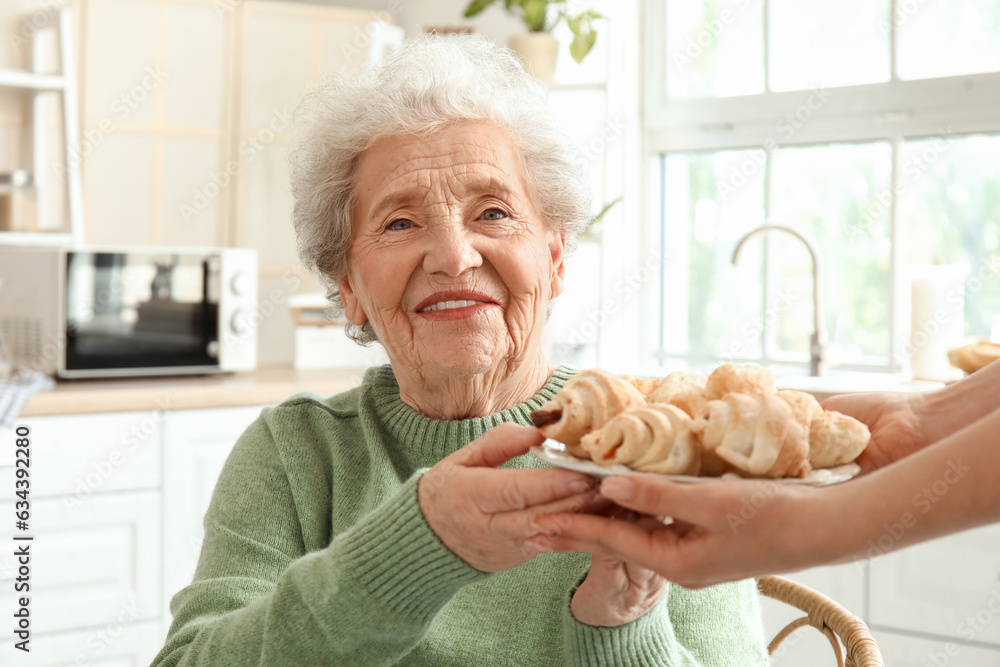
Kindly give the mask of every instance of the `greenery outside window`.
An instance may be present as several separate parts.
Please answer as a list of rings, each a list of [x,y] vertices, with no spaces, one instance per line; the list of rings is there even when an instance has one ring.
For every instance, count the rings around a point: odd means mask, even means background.
[[[842,369],[892,372],[905,371],[909,334],[910,266],[935,262],[966,265],[964,333],[982,336],[1000,333],[1000,78],[1000,0],[665,0],[647,0],[643,51],[645,91],[643,139],[652,190],[644,241],[662,249],[661,276],[648,287],[660,312],[641,321],[641,362],[704,368],[721,359],[758,362],[799,374],[807,369],[812,328],[812,277],[807,249],[790,237],[773,234],[751,240],[735,267],[730,260],[739,237],[763,223],[793,226],[815,238],[823,257],[825,316],[831,366]]]

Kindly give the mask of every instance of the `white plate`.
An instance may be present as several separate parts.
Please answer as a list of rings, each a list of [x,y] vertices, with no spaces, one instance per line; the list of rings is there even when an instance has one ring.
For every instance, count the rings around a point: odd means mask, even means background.
[[[623,465],[602,466],[591,460],[580,459],[566,452],[563,443],[547,438],[540,446],[532,447],[530,451],[535,457],[554,466],[573,470],[600,477],[622,475],[650,476],[673,481],[691,483],[701,483],[719,480],[732,480],[747,479],[733,473],[728,473],[718,477],[702,477],[686,475],[668,475],[635,471]],[[802,484],[818,486],[839,483],[849,480],[860,472],[860,467],[855,462],[829,469],[815,469],[804,478],[780,478],[767,480],[781,484]]]

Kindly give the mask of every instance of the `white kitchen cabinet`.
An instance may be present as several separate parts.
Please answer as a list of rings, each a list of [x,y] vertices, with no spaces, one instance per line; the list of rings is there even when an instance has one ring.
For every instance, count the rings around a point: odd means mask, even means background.
[[[875,625],[995,645],[1000,649],[1000,526],[995,525],[964,532],[891,553],[871,561],[870,622]]]
[[[869,624],[873,635],[882,648],[887,667],[919,667],[953,665],[1000,667],[1000,526],[989,526],[950,536],[888,554],[869,561],[830,567],[816,568],[787,576],[827,595]],[[771,663],[777,667],[810,664],[827,664],[826,655],[832,656],[827,640],[809,627],[792,635]],[[771,638],[788,622],[803,615],[784,605],[765,599],[763,604],[766,637]]]
[[[85,159],[86,242],[96,244],[150,245],[154,243],[154,229],[145,222],[153,217],[149,202],[154,201],[157,147],[156,137],[146,134],[114,133],[101,137],[101,143]],[[121,169],[122,164],[127,164],[129,169]]]
[[[15,657],[11,664],[17,667],[68,667],[72,666],[101,667],[144,667],[150,664],[158,651],[161,641],[158,624],[150,621],[134,622],[127,615],[123,615],[121,620],[116,620],[98,628],[52,635],[39,635],[32,639],[32,651]]]
[[[162,32],[161,61],[168,64],[168,73],[163,83],[163,119],[169,127],[196,129],[210,134],[221,131],[225,124],[225,94],[227,71],[227,33],[231,28],[217,6],[210,3],[196,4],[188,2],[168,2],[160,4],[161,20],[158,26]]]
[[[82,503],[95,494],[126,490],[154,489],[160,486],[159,463],[161,454],[160,427],[164,413],[155,411],[44,417],[21,420],[16,423],[29,426],[31,446],[31,498],[59,498],[62,504],[71,507]],[[0,489],[0,500],[13,498],[13,483],[4,481]],[[12,431],[4,430],[4,446],[14,441]],[[14,474],[5,467],[3,475]],[[11,462],[4,457],[0,464]]]
[[[157,108],[154,85],[142,86],[149,70],[165,64],[158,56],[160,8],[156,2],[128,0],[92,0],[86,3],[85,62],[85,75],[82,83],[85,90],[84,119],[85,139],[88,131],[100,131],[100,121],[105,119],[117,125],[155,127]],[[142,89],[133,94],[135,88]]]
[[[981,646],[966,645],[952,640],[924,638],[889,632],[878,632],[876,636],[881,647],[886,667],[997,667],[1000,663],[1000,650],[994,650]]]
[[[122,615],[137,619],[157,619],[160,614],[160,594],[159,583],[161,558],[159,493],[155,490],[96,494],[71,509],[59,498],[32,500],[29,534],[35,538],[30,544],[30,598],[31,630],[33,635],[87,627],[96,628],[115,622]],[[11,580],[18,572],[14,559],[5,553],[0,591],[0,609],[12,613],[22,593],[15,593]],[[0,625],[0,640],[9,645],[14,635],[10,622]],[[0,504],[0,517],[13,517],[14,501],[3,500]],[[43,477],[48,469],[33,464],[33,477]]]
[[[17,424],[29,427],[30,453],[30,514],[28,535],[36,537],[30,545],[32,633],[44,633],[102,625],[116,618],[125,608],[138,609],[138,618],[158,618],[161,592],[159,586],[161,549],[160,482],[161,412],[134,412],[117,414],[43,417],[18,420]],[[14,498],[13,429],[2,429],[4,455],[0,461],[0,515],[14,520]],[[5,549],[0,561],[0,609],[13,609],[18,596],[10,582],[16,572],[13,550]],[[13,637],[13,627],[6,623],[0,630],[0,639]]]
[[[221,232],[220,222],[221,198],[218,194],[227,177],[223,175],[220,150],[216,139],[193,136],[173,137],[162,145],[162,174],[160,198],[160,242],[165,245],[218,245]]]
[[[261,406],[205,410],[135,412],[25,418],[16,423],[30,427],[30,490],[31,580],[30,598],[32,643],[31,661],[19,665],[70,665],[83,655],[88,665],[147,665],[161,646],[171,619],[167,606],[170,596],[191,580],[202,539],[201,522],[222,465],[237,438],[261,410]],[[14,459],[5,448],[0,458],[0,516],[14,517]],[[16,601],[12,581],[18,571],[12,548],[0,556],[0,609],[14,610]],[[13,626],[5,623],[0,628],[0,641],[13,642]],[[4,445],[13,445],[13,429],[0,429]]]
[[[226,94],[231,73],[228,51],[233,38],[231,14],[210,3],[185,0],[89,0],[85,3],[83,144],[80,151],[84,164],[88,227],[86,238],[89,243],[176,245],[227,245],[219,185],[230,123]]]
[[[172,413],[164,426],[164,460],[163,493],[165,499],[163,520],[164,530],[164,572],[163,576],[164,628],[168,628],[171,620],[168,604],[172,596],[191,582],[197,562],[203,537],[203,518],[222,467],[235,442],[250,423],[260,414],[261,406],[206,410],[189,410]]]

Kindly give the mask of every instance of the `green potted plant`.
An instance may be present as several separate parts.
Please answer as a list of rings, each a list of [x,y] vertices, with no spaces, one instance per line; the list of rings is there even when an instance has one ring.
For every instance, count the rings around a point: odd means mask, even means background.
[[[576,62],[580,63],[592,49],[596,41],[595,20],[603,17],[594,9],[586,9],[577,14],[569,14],[568,0],[503,0],[505,10],[509,13],[520,17],[528,28],[529,33],[512,37],[508,45],[521,59],[526,69],[538,79],[547,84],[551,83],[554,75],[559,42],[549,32],[564,20],[574,36],[569,51]],[[464,13],[465,18],[475,17],[498,0],[471,0]]]

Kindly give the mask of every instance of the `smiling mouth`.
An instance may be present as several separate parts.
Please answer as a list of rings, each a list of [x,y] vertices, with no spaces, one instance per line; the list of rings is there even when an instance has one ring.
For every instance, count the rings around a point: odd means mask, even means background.
[[[464,289],[444,290],[433,293],[417,304],[414,309],[416,315],[429,322],[442,322],[468,319],[479,315],[500,305],[491,295],[477,290]]]
[[[456,309],[483,304],[488,302],[472,300],[457,300],[455,301],[443,301],[432,304],[419,310],[420,313],[443,310],[449,310]]]

